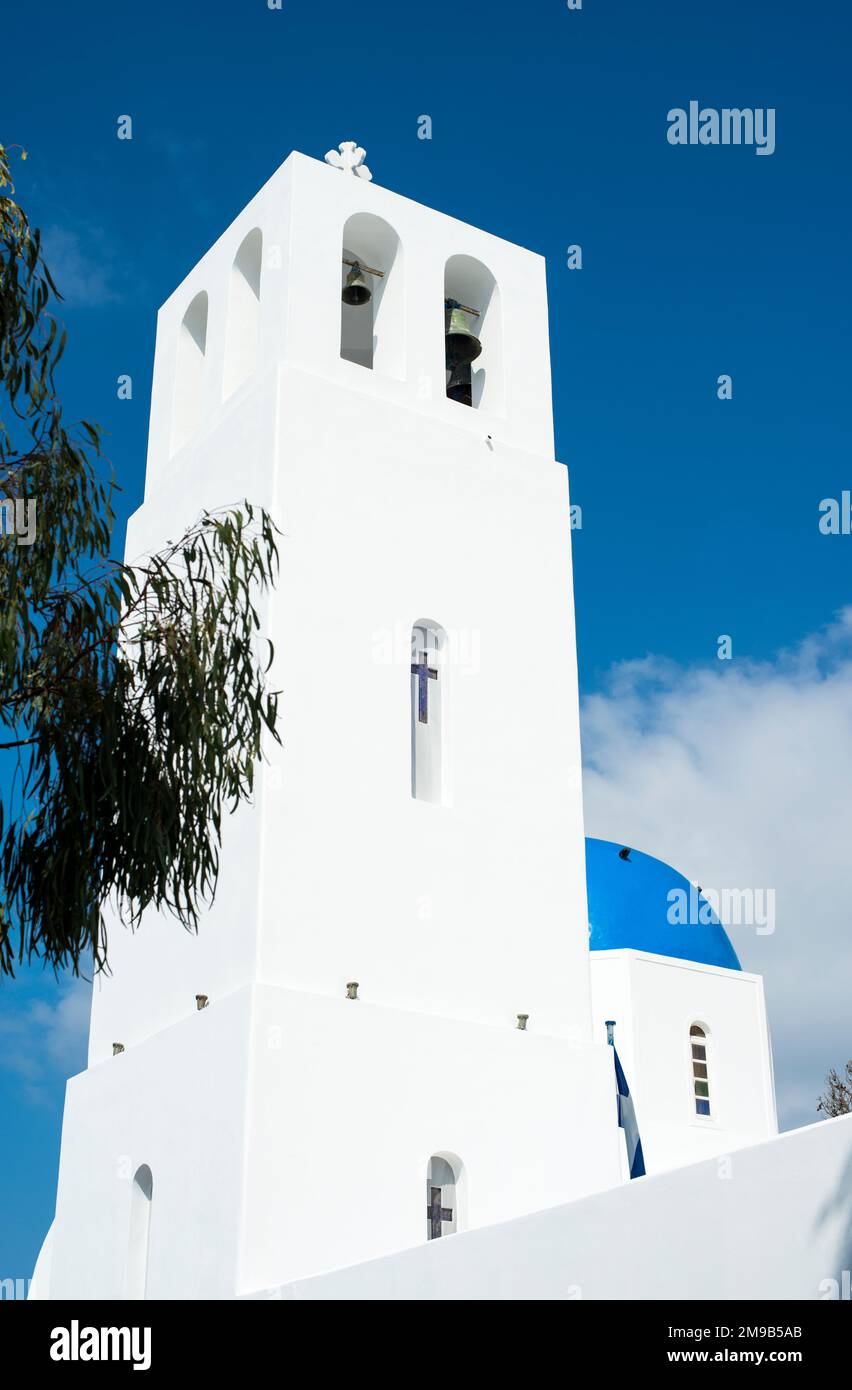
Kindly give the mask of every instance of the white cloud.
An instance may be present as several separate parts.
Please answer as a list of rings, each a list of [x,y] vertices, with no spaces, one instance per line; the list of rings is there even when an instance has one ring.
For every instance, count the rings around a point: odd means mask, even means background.
[[[40,1037],[47,1058],[58,1068],[64,1069],[70,1059],[78,1054],[81,1046],[87,1042],[91,1004],[92,983],[77,979],[61,987],[56,1002],[52,1004],[45,1001],[35,1001],[30,1010],[30,1019],[35,1035]]]
[[[31,1103],[39,1105],[50,1104],[57,1083],[85,1067],[92,987],[90,982],[74,978],[57,986],[53,999],[30,999],[22,1007],[8,1006],[0,1018],[0,1067],[20,1077],[22,1092]],[[9,983],[10,996],[16,985]]]
[[[652,657],[615,666],[603,691],[588,698],[583,707],[584,789],[587,834],[634,846],[667,861],[692,880],[716,888],[775,888],[775,934],[759,936],[752,927],[731,927],[730,934],[744,968],[764,975],[772,1037],[781,1124],[786,1127],[816,1121],[815,1104],[830,1065],[840,1069],[852,1052],[852,692],[852,609],[845,609],[830,626],[770,662],[757,664],[736,657],[696,670]]]
[[[65,304],[71,307],[100,307],[118,302],[122,297],[118,282],[119,278],[117,262],[103,234],[89,227],[80,231],[58,226],[48,226],[42,230],[42,248],[45,261]]]

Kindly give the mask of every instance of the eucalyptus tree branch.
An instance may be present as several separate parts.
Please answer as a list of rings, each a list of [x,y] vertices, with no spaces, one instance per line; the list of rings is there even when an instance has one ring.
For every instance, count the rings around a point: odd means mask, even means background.
[[[13,973],[16,961],[36,957],[56,968],[107,964],[103,903],[114,900],[120,920],[135,929],[148,909],[171,912],[186,930],[197,930],[202,911],[215,894],[224,816],[253,795],[255,770],[268,736],[278,741],[278,693],[267,685],[272,656],[259,660],[260,600],[277,579],[276,529],[266,512],[255,512],[247,502],[220,513],[204,513],[184,535],[138,565],[111,559],[113,482],[102,477],[101,431],[84,419],[69,433],[55,389],[56,371],[68,338],[50,303],[60,297],[42,255],[40,238],[14,197],[7,152],[0,145],[0,386],[6,409],[0,417],[0,478],[18,496],[38,495],[38,524],[32,545],[8,547],[0,567],[0,723],[9,733],[0,747],[16,767],[12,780],[0,778],[0,976]]]

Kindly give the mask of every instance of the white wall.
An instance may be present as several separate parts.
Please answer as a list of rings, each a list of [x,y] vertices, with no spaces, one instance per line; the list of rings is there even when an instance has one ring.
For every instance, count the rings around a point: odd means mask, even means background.
[[[399,1300],[708,1299],[814,1300],[834,1298],[843,1286],[843,1271],[852,1271],[852,1115],[781,1135],[735,1154],[728,1172],[715,1160],[702,1162],[484,1230],[457,1234],[414,1250],[321,1277],[259,1292],[257,1297],[293,1299]]]
[[[370,183],[342,175],[317,161],[294,154],[281,169],[291,171],[293,192],[286,355],[290,363],[341,385],[345,384],[462,429],[482,440],[486,432],[493,432],[494,440],[553,459],[553,434],[545,262],[534,253]],[[365,211],[384,219],[399,236],[405,285],[403,327],[405,338],[404,377],[397,378],[399,356],[390,353],[391,371],[369,373],[339,357],[340,323],[340,258],[343,226],[349,217]],[[444,339],[444,268],[449,258],[464,255],[482,263],[497,281],[502,329],[502,383],[496,411],[470,409],[447,400]]]
[[[471,439],[468,432],[347,386],[288,370],[283,375],[278,469],[283,567],[271,618],[284,745],[268,754],[278,777],[266,797],[260,978],[332,994],[357,979],[367,1000],[500,1023],[529,1012],[531,1029],[588,1037],[589,1011],[583,828],[578,776],[580,758],[566,476],[552,460]],[[442,720],[450,805],[436,806],[411,799],[410,777],[410,634],[413,623],[427,616],[447,631]]]
[[[425,1168],[434,1153],[460,1158],[459,1225],[466,1230],[618,1182],[618,1142],[610,1050],[519,1031],[509,1024],[500,1028],[263,986],[245,988],[74,1077],[67,1087],[56,1218],[34,1297],[124,1298],[131,1255],[133,1177],[141,1163],[149,1165],[153,1179],[146,1292],[148,1298],[229,1298],[245,1290],[316,1273],[425,1242]]]
[[[591,969],[595,1039],[605,1038],[605,1019],[616,1019],[616,1044],[635,1105],[647,1171],[652,1173],[759,1142],[777,1132],[772,1069],[762,978],[753,974],[629,950],[591,952]],[[697,1021],[708,1027],[711,1118],[697,1117],[694,1107],[689,1029]]]
[[[246,1204],[239,1288],[250,1289],[425,1242],[425,1176],[430,1156],[445,1153],[461,1160],[459,1226],[468,1230],[619,1182],[619,1147],[611,1053],[607,1047],[576,1047],[566,1040],[519,1031],[510,1024],[493,1027],[258,985],[254,992],[251,1093],[247,1137]]]
[[[56,1216],[51,1235],[51,1265],[40,1285],[49,1284],[50,1298],[124,1298],[127,1285],[133,1178],[141,1163],[150,1166],[153,1182],[146,1288],[148,1298],[230,1297],[236,1285],[241,1229],[250,1026],[250,995],[244,989],[69,1080],[63,1123]]]
[[[346,979],[359,978],[366,999],[500,1023],[529,1012],[531,1029],[590,1036],[577,684],[566,471],[554,462],[544,266],[540,257],[380,188],[293,154],[209,251],[159,312],[145,504],[129,522],[127,556],[136,559],[180,532],[201,509],[250,500],[270,508],[281,528],[282,578],[262,621],[279,654],[271,679],[282,690],[283,751],[270,746],[272,768],[261,774],[254,812],[241,811],[227,826],[219,893],[196,941],[170,919],[147,916],[134,940],[114,922],[110,930],[111,977],[100,979],[94,995],[91,1057],[108,1058],[114,1040],[129,1045],[191,1012],[197,991],[217,998],[257,977],[338,996]],[[485,264],[497,279],[503,334],[504,397],[499,417],[446,400],[444,389],[443,306],[445,262],[457,254]],[[370,215],[392,226],[401,243],[382,301],[395,306],[387,330],[404,335],[403,352],[384,352],[395,372],[370,371],[339,358],[343,229]],[[427,616],[450,634],[448,740],[452,807],[417,804],[410,799],[408,639],[413,621]],[[264,237],[257,371],[223,401],[228,302],[234,256],[255,227]],[[203,290],[210,300],[201,423],[197,435],[168,457],[176,345],[185,308]]]

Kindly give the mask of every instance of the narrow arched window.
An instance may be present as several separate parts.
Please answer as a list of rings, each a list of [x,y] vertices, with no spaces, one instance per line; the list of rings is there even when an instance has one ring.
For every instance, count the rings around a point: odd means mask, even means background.
[[[347,220],[343,233],[341,265],[341,327],[340,356],[357,365],[401,379],[405,375],[404,293],[401,246],[398,235],[386,221],[371,214],[356,213]]]
[[[458,1220],[457,1205],[457,1174],[452,1164],[444,1157],[436,1155],[430,1158],[427,1170],[426,1195],[426,1223],[427,1239],[432,1240],[456,1232]]]
[[[444,282],[444,308],[446,393],[448,398],[466,406],[502,413],[504,409],[504,369],[500,296],[495,278],[482,263],[467,255],[455,255],[446,262]]]
[[[203,290],[192,300],[183,317],[178,337],[172,423],[171,454],[175,453],[189,441],[198,430],[201,420],[203,381],[207,340],[208,296]]]
[[[411,740],[411,795],[416,799],[440,804],[445,797],[444,741],[446,710],[445,673],[445,635],[442,628],[426,619],[413,625],[411,641],[410,710]]]
[[[691,1065],[695,1114],[704,1117],[711,1117],[711,1106],[709,1064],[709,1040],[706,1028],[698,1024],[693,1024],[690,1028]]]
[[[230,277],[223,386],[223,396],[226,400],[255,370],[257,361],[260,309],[260,289],[262,258],[262,232],[256,227],[243,240],[233,261]]]
[[[127,1272],[127,1298],[139,1300],[146,1298],[153,1184],[151,1169],[145,1164],[138,1168],[133,1180],[131,1195]]]

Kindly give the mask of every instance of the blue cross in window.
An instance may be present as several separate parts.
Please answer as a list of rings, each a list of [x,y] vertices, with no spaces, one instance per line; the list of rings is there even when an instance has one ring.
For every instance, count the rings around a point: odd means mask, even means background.
[[[418,721],[424,723],[428,723],[428,679],[438,679],[438,671],[428,666],[428,654],[424,652],[417,662],[411,664],[411,674],[418,676]]]

